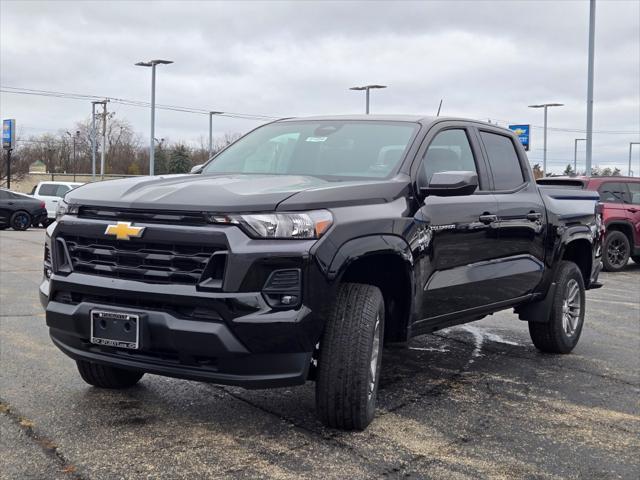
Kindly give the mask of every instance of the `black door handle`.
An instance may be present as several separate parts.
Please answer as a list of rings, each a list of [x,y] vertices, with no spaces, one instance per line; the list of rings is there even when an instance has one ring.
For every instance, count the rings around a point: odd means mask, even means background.
[[[489,224],[497,221],[497,215],[489,214],[484,214],[479,216],[479,221],[485,224]]]
[[[539,212],[531,212],[526,215],[526,218],[531,221],[536,221],[541,219],[542,218],[542,214]]]

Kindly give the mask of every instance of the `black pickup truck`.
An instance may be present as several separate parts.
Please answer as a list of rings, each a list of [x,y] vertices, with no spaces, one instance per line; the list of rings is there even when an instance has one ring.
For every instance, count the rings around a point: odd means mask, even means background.
[[[545,193],[535,183],[524,151],[510,131],[485,123],[461,119],[400,116],[339,116],[280,120],[255,129],[187,175],[134,178],[85,185],[68,193],[47,233],[41,298],[53,343],[76,361],[80,374],[91,385],[107,388],[131,387],[146,373],[255,388],[281,387],[315,380],[318,416],[327,426],[363,430],[373,419],[383,344],[405,344],[411,337],[481,318],[496,311],[512,308],[528,323],[534,346],[545,352],[568,353],[578,344],[585,312],[585,289],[598,287],[602,225],[595,192],[556,189]]]

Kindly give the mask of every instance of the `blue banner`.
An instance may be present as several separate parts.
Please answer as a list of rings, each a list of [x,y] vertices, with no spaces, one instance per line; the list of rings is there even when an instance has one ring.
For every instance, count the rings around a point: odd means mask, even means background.
[[[509,125],[509,129],[513,131],[518,137],[520,142],[523,146],[526,151],[529,151],[530,139],[530,125]]]
[[[2,134],[2,147],[5,149],[11,149],[15,147],[15,119],[3,119]]]

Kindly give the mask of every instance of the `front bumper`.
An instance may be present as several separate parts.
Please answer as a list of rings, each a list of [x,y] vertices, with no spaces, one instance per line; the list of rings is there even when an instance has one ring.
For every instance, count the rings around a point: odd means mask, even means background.
[[[322,308],[329,290],[318,285],[320,279],[313,261],[309,260],[308,243],[271,243],[242,238],[234,231],[229,236],[237,235],[229,244],[228,276],[223,287],[217,291],[204,291],[193,285],[161,284],[107,277],[72,271],[68,273],[56,272],[44,278],[40,286],[40,299],[46,310],[46,320],[53,343],[71,358],[174,377],[254,388],[267,388],[301,384],[306,381],[314,349],[323,329]],[[137,351],[90,344],[90,312],[95,309],[139,314],[141,328],[140,347]],[[271,269],[290,267],[295,259],[302,269],[302,302],[297,308],[279,309],[270,307],[262,293],[246,287],[256,284],[253,280],[264,268],[265,256]],[[48,230],[55,240],[57,226]]]

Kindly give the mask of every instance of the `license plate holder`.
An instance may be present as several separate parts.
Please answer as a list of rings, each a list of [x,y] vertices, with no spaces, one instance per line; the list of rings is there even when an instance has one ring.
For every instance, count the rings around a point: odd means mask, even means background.
[[[130,349],[139,349],[140,329],[140,315],[123,312],[96,310],[92,310],[90,316],[90,321],[91,333],[90,340],[93,344],[112,347]]]

